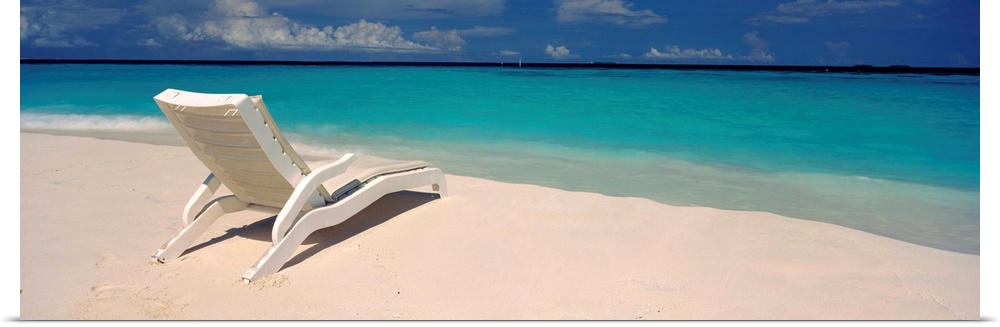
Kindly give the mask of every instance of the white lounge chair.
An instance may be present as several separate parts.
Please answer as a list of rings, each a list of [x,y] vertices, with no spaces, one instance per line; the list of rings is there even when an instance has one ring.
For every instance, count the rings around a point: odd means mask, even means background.
[[[444,173],[422,161],[400,162],[374,167],[352,167],[353,174],[344,174],[357,156],[348,153],[336,161],[313,170],[298,156],[278,129],[261,97],[242,94],[207,94],[168,89],[153,98],[194,153],[211,172],[186,205],[181,216],[182,228],[152,256],[160,263],[179,257],[221,215],[247,209],[277,214],[271,233],[272,245],[243,276],[244,281],[249,282],[279,270],[310,233],[341,223],[386,194],[428,185],[442,197],[447,196]],[[220,185],[224,185],[234,194],[213,198]]]

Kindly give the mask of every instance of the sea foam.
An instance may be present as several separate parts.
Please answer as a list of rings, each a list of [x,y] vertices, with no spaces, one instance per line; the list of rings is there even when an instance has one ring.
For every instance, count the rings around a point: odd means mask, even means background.
[[[93,115],[71,114],[49,114],[21,112],[20,117],[20,128],[25,129],[83,130],[141,131],[162,130],[171,128],[169,122],[164,118],[129,115]]]

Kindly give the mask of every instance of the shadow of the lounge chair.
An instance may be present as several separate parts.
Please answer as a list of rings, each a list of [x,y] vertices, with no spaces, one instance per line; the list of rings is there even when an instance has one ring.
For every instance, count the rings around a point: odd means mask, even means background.
[[[310,247],[289,259],[282,268],[291,267],[318,253],[323,250],[385,222],[403,213],[414,209],[436,199],[440,199],[440,194],[409,191],[402,191],[388,194],[384,196],[342,223],[334,226],[321,229],[309,235],[302,244],[313,244]],[[182,256],[235,237],[239,237],[266,242],[270,242],[270,233],[276,216],[272,216],[241,227],[227,229],[224,234],[191,247],[184,252]]]

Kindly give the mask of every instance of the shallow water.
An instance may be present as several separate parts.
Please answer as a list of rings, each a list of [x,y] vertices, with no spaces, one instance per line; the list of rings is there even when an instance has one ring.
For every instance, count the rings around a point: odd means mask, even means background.
[[[829,222],[927,246],[967,253],[979,253],[979,76],[590,69],[538,69],[458,67],[92,65],[21,65],[21,128],[151,130],[169,127],[150,98],[167,87],[202,92],[262,94],[278,124],[307,155],[338,155],[349,150],[393,158],[426,160],[450,173],[620,196],[642,197],[669,204],[708,206],[726,209],[766,211],[797,218]]]

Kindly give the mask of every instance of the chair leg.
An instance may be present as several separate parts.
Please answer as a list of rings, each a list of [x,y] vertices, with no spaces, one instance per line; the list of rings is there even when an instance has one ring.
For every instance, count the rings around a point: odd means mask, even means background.
[[[348,219],[367,207],[386,194],[392,193],[430,184],[445,197],[447,192],[443,173],[439,169],[431,168],[378,177],[353,194],[334,204],[324,207],[316,208],[302,216],[280,240],[272,240],[273,244],[262,256],[255,265],[248,270],[243,276],[243,280],[248,283],[265,275],[274,273],[281,269],[294,252],[302,243],[307,236],[318,230],[336,225]]]
[[[153,259],[160,263],[175,259],[181,255],[183,251],[188,249],[195,240],[213,223],[220,217],[225,214],[243,210],[249,205],[231,195],[216,199],[200,214],[191,222],[176,234],[153,255]]]
[[[436,168],[432,168],[427,171],[426,175],[427,175],[426,179],[430,180],[429,184],[430,183],[433,191],[438,192],[440,197],[443,198],[448,197],[448,190],[444,174],[441,170]]]
[[[311,222],[315,219],[308,219],[312,213],[317,212],[314,210],[308,213],[300,219],[280,241],[274,242],[254,266],[249,269],[243,276],[243,281],[248,283],[265,275],[277,272],[287,261],[291,257],[293,253],[302,243],[306,237],[322,227],[316,228],[308,225],[313,225],[303,222]],[[347,219],[349,215],[340,220],[341,222]],[[338,222],[330,225],[331,226],[340,222]]]

